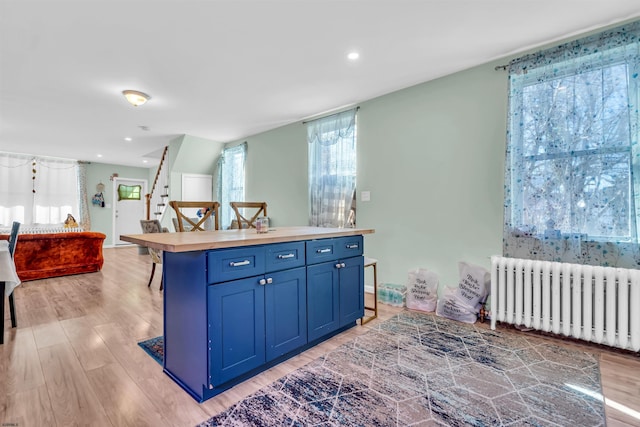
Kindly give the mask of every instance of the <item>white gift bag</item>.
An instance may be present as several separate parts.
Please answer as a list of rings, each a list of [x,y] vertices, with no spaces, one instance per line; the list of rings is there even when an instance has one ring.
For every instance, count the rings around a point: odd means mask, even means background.
[[[458,288],[445,288],[442,297],[438,300],[436,314],[439,316],[458,321],[472,324],[477,321],[477,311],[473,308],[468,306],[460,301],[458,295]]]
[[[423,268],[409,271],[408,276],[406,303],[407,308],[422,311],[432,312],[435,311],[437,302],[438,278],[435,273]]]
[[[460,302],[469,307],[476,309],[478,311],[482,303],[486,300],[490,290],[490,273],[483,267],[463,262],[459,262],[459,282],[456,295]]]

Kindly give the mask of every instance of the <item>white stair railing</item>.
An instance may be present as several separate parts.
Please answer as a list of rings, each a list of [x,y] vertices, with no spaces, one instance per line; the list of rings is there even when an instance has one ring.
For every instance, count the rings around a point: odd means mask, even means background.
[[[165,164],[167,157],[168,147],[165,147],[154,181],[152,188],[150,193],[146,195],[146,219],[156,219],[161,220],[164,213],[168,205],[169,189],[169,170],[168,165]]]

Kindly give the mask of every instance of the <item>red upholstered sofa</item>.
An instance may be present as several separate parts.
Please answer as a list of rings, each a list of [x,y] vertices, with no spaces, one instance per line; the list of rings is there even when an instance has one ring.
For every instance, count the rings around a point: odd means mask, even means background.
[[[98,232],[62,232],[58,233],[36,234],[19,234],[14,256],[18,276],[23,281],[90,272],[100,271],[104,261],[102,249],[106,235]],[[8,240],[9,235],[0,235],[0,239]]]

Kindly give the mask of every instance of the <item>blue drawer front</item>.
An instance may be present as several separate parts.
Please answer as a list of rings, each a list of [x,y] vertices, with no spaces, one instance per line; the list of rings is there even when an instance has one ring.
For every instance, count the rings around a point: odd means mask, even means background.
[[[338,258],[348,258],[356,256],[361,256],[363,253],[363,238],[360,234],[360,236],[353,236],[343,237],[335,239],[338,242],[336,246],[338,253]]]
[[[274,244],[266,246],[266,272],[271,272],[304,266],[305,264],[305,246],[304,242],[293,242],[291,243]]]
[[[208,283],[216,283],[263,274],[265,271],[265,250],[264,246],[258,246],[236,249],[227,249],[208,252]]]
[[[323,239],[308,241],[306,243],[306,254],[307,264],[314,264],[339,258],[338,247],[338,243],[339,239]]]

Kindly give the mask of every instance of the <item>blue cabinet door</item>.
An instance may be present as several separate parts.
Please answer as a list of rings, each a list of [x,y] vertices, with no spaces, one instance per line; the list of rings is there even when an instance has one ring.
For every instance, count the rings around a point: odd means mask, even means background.
[[[345,326],[356,321],[364,315],[364,258],[361,256],[342,260],[339,272],[340,320],[340,327]]]
[[[265,293],[266,337],[266,361],[272,360],[307,343],[307,329],[306,325],[307,315],[306,305],[307,301],[306,286],[306,271],[304,267],[273,273],[269,273],[265,275],[266,284],[264,286]]]
[[[264,276],[257,276],[208,286],[208,317],[209,327],[210,381],[214,386],[222,384],[265,363],[265,337],[264,288],[259,282]]]
[[[313,341],[339,328],[339,269],[335,267],[337,262],[327,262],[310,266],[307,267],[307,310],[308,332],[308,340]]]

